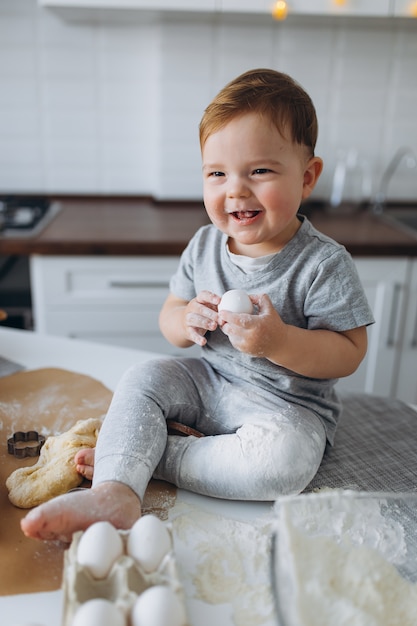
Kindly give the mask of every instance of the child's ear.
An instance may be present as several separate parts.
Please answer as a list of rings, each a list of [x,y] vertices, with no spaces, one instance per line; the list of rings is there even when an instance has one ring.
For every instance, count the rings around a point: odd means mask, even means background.
[[[304,173],[303,188],[303,193],[302,198],[305,199],[309,197],[315,186],[320,176],[323,169],[323,162],[321,158],[317,157],[312,157],[308,162],[305,169]]]

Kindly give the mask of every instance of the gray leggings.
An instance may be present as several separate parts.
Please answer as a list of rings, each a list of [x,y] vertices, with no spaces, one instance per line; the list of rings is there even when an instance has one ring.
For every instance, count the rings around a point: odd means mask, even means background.
[[[162,358],[131,367],[122,378],[115,392],[97,442],[94,475],[94,485],[108,480],[121,482],[129,486],[142,501],[148,483],[152,476],[172,483],[181,488],[202,494],[226,499],[272,501],[281,495],[299,493],[305,488],[315,475],[321,462],[326,444],[325,428],[317,415],[300,406],[289,404],[273,394],[259,390],[252,385],[237,381],[230,382],[214,371],[204,359],[166,359]],[[174,419],[203,433],[205,437],[167,435],[166,419]]]

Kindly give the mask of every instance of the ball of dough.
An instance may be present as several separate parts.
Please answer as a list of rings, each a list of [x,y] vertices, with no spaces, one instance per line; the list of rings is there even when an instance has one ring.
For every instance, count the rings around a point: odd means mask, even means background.
[[[6,481],[6,485],[9,491],[9,500],[16,506],[22,508],[31,508],[79,486],[84,478],[77,471],[74,461],[74,457],[77,451],[83,448],[95,447],[98,435],[102,422],[100,418],[92,418],[85,420],[80,420],[68,431],[60,435],[48,437],[41,450],[39,459],[35,465],[18,469],[13,472]]]

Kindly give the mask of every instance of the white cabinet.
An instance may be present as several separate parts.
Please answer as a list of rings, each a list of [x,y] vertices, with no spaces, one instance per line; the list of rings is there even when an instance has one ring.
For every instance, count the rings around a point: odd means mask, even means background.
[[[403,326],[404,330],[401,354],[398,371],[397,386],[397,397],[407,402],[417,405],[417,259],[410,263],[410,271],[409,286],[407,292],[407,300],[405,313],[403,321]]]
[[[185,354],[182,350],[175,348],[164,339],[160,332],[158,324],[159,311],[169,291],[169,280],[178,265],[179,257],[106,257],[42,256],[34,255],[30,261],[34,322],[36,331],[54,335],[80,338],[107,344],[112,344],[167,354]]]
[[[201,12],[213,12],[217,11],[243,13],[271,14],[273,0],[38,0],[40,5],[51,8],[98,9],[132,9],[152,11],[176,11]],[[411,15],[412,0],[348,0],[343,4],[339,4],[332,0],[288,0],[288,6],[290,14],[319,15],[381,16],[398,15]]]
[[[394,16],[417,17],[417,4],[416,0],[392,0],[393,8],[393,12]]]
[[[248,0],[220,0],[221,11],[225,12],[242,13],[255,13],[259,14],[262,13],[271,14],[271,8],[273,4],[273,0],[258,0],[254,1]]]
[[[399,16],[412,16],[417,9],[415,5],[415,0],[347,0],[343,3],[338,3],[334,0],[288,0],[288,8],[289,14],[318,15],[367,16],[382,17],[386,17],[394,15]],[[258,13],[265,13],[270,14],[272,5],[274,0],[218,0],[218,4],[223,12]]]
[[[293,14],[328,15],[374,16],[388,16],[390,13],[390,8],[391,0],[348,0],[343,4],[338,4],[333,0],[288,0],[289,12]],[[224,3],[229,0],[223,0]]]
[[[185,10],[194,12],[209,11],[215,11],[220,0],[38,0],[39,4],[46,7],[55,8],[85,8],[89,9],[93,8],[98,9],[135,9],[155,11]]]
[[[201,350],[196,346],[185,351],[171,346],[161,335],[158,324],[159,311],[168,293],[170,278],[178,266],[179,257],[102,257],[48,256],[36,255],[31,258],[31,277],[35,330],[44,333],[84,339],[167,354],[198,355]],[[417,404],[417,261],[406,258],[356,258],[355,262],[375,318],[375,324],[368,328],[368,353],[355,374],[338,382],[339,389],[394,397]]]
[[[340,380],[337,388],[351,391],[364,392],[385,396],[397,396],[397,370],[400,359],[403,339],[403,322],[407,300],[410,260],[406,258],[384,258],[370,259],[356,258],[355,262],[370,305],[374,313],[375,324],[368,328],[368,353],[356,372],[351,376]]]

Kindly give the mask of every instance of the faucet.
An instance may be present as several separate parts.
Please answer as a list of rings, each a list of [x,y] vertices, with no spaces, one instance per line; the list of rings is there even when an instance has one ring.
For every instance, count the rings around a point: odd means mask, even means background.
[[[333,177],[330,199],[330,205],[334,208],[341,205],[345,193],[346,181],[348,174],[352,175],[359,174],[361,181],[361,187],[360,189],[361,199],[368,198],[371,194],[371,176],[368,162],[364,159],[360,159],[356,149],[350,149],[347,153],[342,155],[337,161]],[[352,193],[352,189],[349,191]]]
[[[417,166],[417,158],[413,150],[408,147],[400,147],[396,152],[388,164],[381,178],[380,183],[374,198],[374,202],[372,208],[373,213],[379,215],[383,213],[386,203],[388,186],[393,176],[403,159],[405,159],[405,162],[408,168],[413,168]]]

